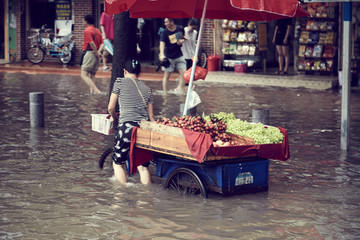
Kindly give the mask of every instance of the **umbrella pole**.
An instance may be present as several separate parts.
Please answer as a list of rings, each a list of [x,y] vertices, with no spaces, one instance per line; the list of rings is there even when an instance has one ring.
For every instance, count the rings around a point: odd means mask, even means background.
[[[197,42],[194,56],[193,58],[192,69],[190,77],[188,89],[185,103],[183,113],[183,115],[187,115],[187,113],[190,97],[192,90],[192,86],[194,78],[196,65],[198,61],[198,55],[201,43],[201,38],[203,30],[204,23],[206,11],[207,9],[208,0],[205,0],[202,14],[200,27]]]

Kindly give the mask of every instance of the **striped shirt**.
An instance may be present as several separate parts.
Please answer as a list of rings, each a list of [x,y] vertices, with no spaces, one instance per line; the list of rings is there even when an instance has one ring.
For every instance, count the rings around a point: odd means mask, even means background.
[[[119,124],[130,121],[139,122],[139,124],[141,120],[149,120],[147,106],[149,104],[153,104],[153,100],[152,89],[145,85],[142,81],[138,79],[134,79],[145,100],[146,104],[145,106],[143,99],[140,94],[134,82],[131,78],[117,78],[114,84],[112,92],[113,93],[118,95],[119,112],[120,112],[119,120]]]

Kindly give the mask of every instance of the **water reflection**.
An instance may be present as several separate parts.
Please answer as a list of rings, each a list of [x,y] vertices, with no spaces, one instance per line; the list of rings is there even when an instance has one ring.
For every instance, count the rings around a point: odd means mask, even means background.
[[[97,164],[98,157],[107,146],[112,144],[112,137],[91,132],[90,113],[106,113],[107,96],[88,95],[86,86],[77,76],[33,75],[0,73],[0,104],[1,116],[0,127],[2,135],[0,142],[0,206],[1,212],[0,239],[243,239],[356,239],[360,234],[359,226],[360,156],[360,141],[357,129],[360,125],[360,110],[357,104],[360,100],[360,93],[358,89],[352,91],[350,151],[340,151],[341,96],[338,91],[314,91],[302,89],[287,89],[271,87],[250,87],[227,84],[213,84],[202,82],[196,87],[202,101],[197,109],[199,113],[234,112],[237,117],[250,121],[253,108],[268,108],[270,112],[270,125],[286,127],[289,135],[291,159],[286,162],[270,160],[269,191],[253,194],[235,195],[226,198],[212,192],[208,199],[190,198],[164,190],[159,183],[147,187],[138,184],[138,174],[129,177],[132,183],[127,188],[119,187],[114,180],[103,171],[99,171]],[[146,82],[154,89],[155,117],[180,115],[180,104],[185,103],[185,96],[170,94],[165,97],[161,94],[161,82]],[[28,94],[35,91],[45,92],[45,129],[30,129]],[[108,89],[109,79],[97,79],[101,89]],[[176,83],[171,83],[169,87],[175,87]]]

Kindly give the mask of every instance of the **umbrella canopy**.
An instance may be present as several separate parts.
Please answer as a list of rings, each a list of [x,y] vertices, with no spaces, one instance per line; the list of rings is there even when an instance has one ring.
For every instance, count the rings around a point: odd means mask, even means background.
[[[267,21],[284,18],[310,16],[301,6],[298,0],[106,0],[105,5],[105,12],[109,15],[120,13],[124,11],[129,11],[130,17],[135,18],[201,18],[201,22],[194,57],[187,95],[184,107],[183,115],[187,114],[192,88],[197,60],[203,28],[204,18],[217,19],[225,19],[251,21]]]
[[[281,18],[294,17],[300,17],[309,15],[301,6],[298,0],[215,0],[208,0],[205,18],[214,19],[244,20],[247,21],[268,21]],[[129,9],[130,15],[133,18],[202,18],[202,12],[204,8],[205,0],[122,0],[105,0],[105,12],[109,15],[120,13]]]

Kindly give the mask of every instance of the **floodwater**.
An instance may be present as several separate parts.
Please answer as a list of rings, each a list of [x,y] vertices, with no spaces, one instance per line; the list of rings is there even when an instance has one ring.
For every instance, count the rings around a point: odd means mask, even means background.
[[[251,87],[203,82],[195,88],[203,102],[198,107],[198,113],[233,112],[239,118],[250,121],[253,108],[267,108],[270,112],[270,125],[285,127],[289,134],[291,158],[286,162],[270,160],[269,190],[264,192],[223,196],[213,193],[206,199],[179,195],[175,192],[164,190],[161,184],[155,183],[149,186],[139,185],[137,173],[129,178],[133,184],[121,188],[105,171],[99,171],[97,161],[104,149],[112,143],[113,138],[91,131],[91,113],[106,113],[107,97],[87,94],[88,89],[78,76],[73,76],[0,73],[0,132],[0,239],[159,239],[320,239],[359,239],[360,233],[360,107],[360,92],[358,88],[351,91],[350,150],[340,151],[341,94],[340,90],[322,91],[268,87]],[[147,81],[148,85],[154,89],[155,117],[180,115],[179,105],[185,101],[185,97],[170,93],[166,98],[161,95],[161,82]],[[45,129],[31,129],[29,117],[29,92],[45,92]],[[97,79],[101,89],[108,90],[109,79]]]

